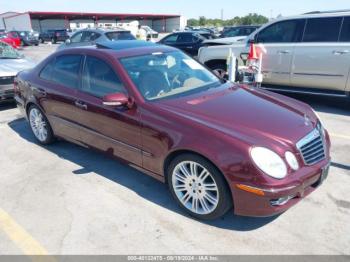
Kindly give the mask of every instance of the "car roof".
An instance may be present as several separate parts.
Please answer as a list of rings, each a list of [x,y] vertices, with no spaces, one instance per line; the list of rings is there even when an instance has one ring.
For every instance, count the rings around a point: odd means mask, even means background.
[[[105,28],[87,28],[83,29],[76,32],[86,31],[89,31],[101,33],[114,32],[129,32],[131,31],[121,28],[107,28],[109,29]]]
[[[128,57],[140,55],[145,55],[155,53],[162,53],[174,51],[178,51],[178,49],[168,46],[140,40],[124,40],[120,41],[108,41],[96,44],[96,46],[71,48],[56,52],[61,54],[66,53],[75,54],[79,54],[87,50],[90,53],[99,52],[103,52],[113,56],[117,58]]]
[[[288,20],[299,19],[319,18],[336,17],[341,17],[350,16],[350,11],[348,10],[341,10],[337,11],[328,11],[322,12],[318,11],[310,12],[299,15],[282,17],[276,19],[271,21],[267,24],[271,24],[275,22]]]
[[[154,46],[158,45],[152,42],[136,40],[122,40],[120,41],[107,41],[100,43],[96,44],[97,49],[98,48],[105,49],[122,50],[126,49],[144,47]]]

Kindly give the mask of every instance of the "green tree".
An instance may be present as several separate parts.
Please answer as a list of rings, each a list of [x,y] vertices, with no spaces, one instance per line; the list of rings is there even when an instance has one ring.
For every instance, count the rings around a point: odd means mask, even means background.
[[[208,19],[204,16],[200,16],[198,20],[193,18],[188,20],[188,26],[227,26],[248,25],[257,25],[264,24],[268,22],[268,18],[264,16],[255,13],[251,13],[247,15],[242,17],[237,16],[233,18],[225,20],[217,19]]]

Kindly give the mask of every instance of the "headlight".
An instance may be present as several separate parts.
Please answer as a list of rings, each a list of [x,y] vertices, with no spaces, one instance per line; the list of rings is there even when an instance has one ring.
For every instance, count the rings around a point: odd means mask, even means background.
[[[271,150],[263,147],[256,147],[252,148],[250,153],[252,159],[259,169],[260,169],[266,174],[274,178],[279,179],[280,179],[284,178],[287,174],[287,169],[286,165],[281,157],[277,154]]]
[[[299,165],[297,160],[294,154],[288,151],[285,153],[285,157],[287,162],[291,168],[295,171],[299,169]]]

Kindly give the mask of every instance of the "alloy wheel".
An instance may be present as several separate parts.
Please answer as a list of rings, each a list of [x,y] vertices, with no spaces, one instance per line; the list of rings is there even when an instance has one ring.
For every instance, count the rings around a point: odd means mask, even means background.
[[[48,133],[47,124],[42,113],[36,108],[32,108],[30,111],[29,115],[29,119],[30,125],[35,136],[40,142],[44,142],[46,141],[48,137]]]
[[[193,161],[183,161],[178,164],[174,169],[172,175],[172,185],[176,196],[180,202],[185,208],[194,213],[200,215],[204,215],[212,213],[217,207],[219,202],[219,192],[218,187],[212,175],[206,168],[199,164]]]

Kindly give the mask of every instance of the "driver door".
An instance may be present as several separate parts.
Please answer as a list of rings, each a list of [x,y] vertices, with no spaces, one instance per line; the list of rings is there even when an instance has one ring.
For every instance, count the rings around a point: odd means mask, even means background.
[[[138,166],[142,166],[142,161],[140,116],[137,107],[130,109],[123,107],[120,108],[103,105],[103,97],[108,94],[117,93],[127,93],[126,89],[113,68],[110,63],[101,58],[90,56],[86,56],[83,67],[81,88],[78,91],[76,105],[79,109],[78,116],[78,121],[81,127],[81,141],[91,147],[96,148],[132,163]]]
[[[255,42],[263,45],[266,50],[266,54],[263,54],[262,69],[264,77],[263,81],[265,84],[282,85],[289,85],[291,81],[292,64],[296,42],[300,41],[302,35],[305,22],[305,19],[300,19],[298,20],[288,20],[274,23],[258,33],[255,39]]]

